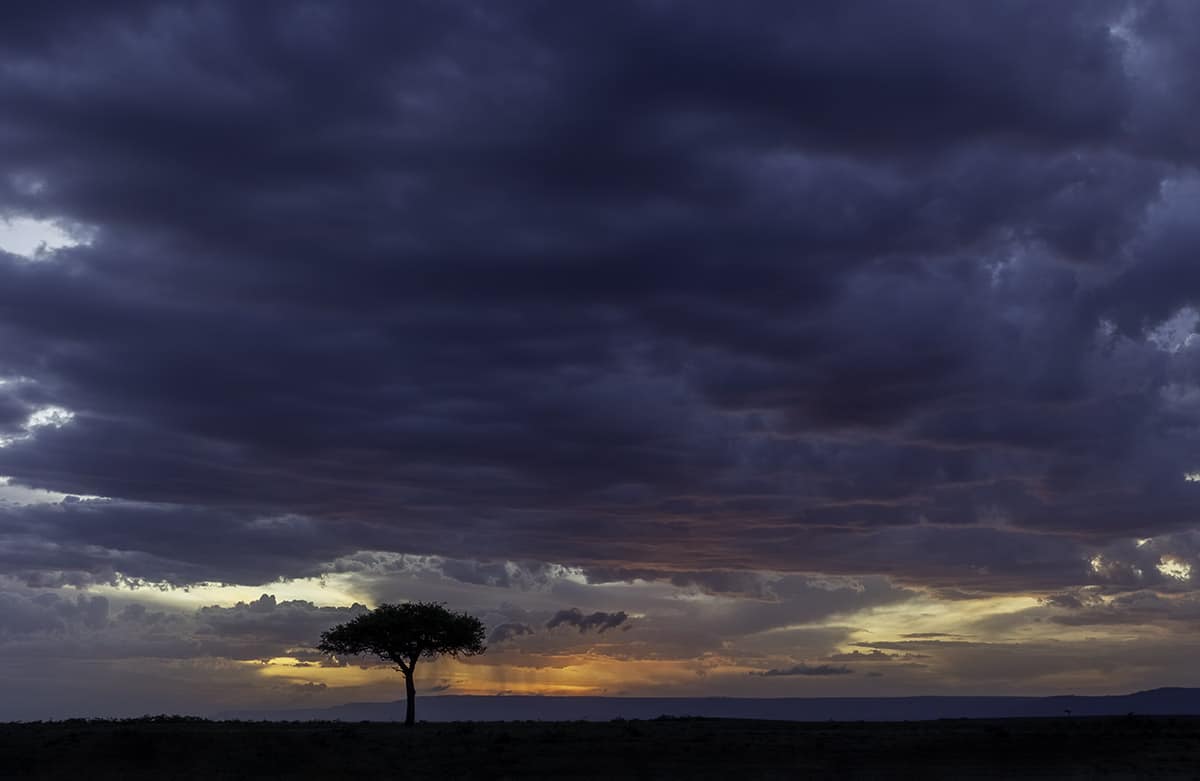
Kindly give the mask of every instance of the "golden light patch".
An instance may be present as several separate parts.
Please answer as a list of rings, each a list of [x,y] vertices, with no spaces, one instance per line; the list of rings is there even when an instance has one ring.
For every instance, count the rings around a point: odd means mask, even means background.
[[[147,583],[134,588],[127,586],[98,585],[88,589],[91,593],[126,599],[132,596],[146,603],[179,609],[194,609],[207,606],[231,607],[240,602],[250,603],[265,594],[273,595],[278,602],[299,600],[311,602],[317,606],[347,606],[356,603],[368,604],[368,598],[356,590],[349,579],[342,575],[330,575],[323,578],[306,578],[249,586],[208,583],[197,584],[186,587],[172,587],[165,584]]]
[[[446,682],[450,685],[446,693],[469,695],[519,694],[538,695],[620,695],[628,692],[687,685],[695,682],[698,674],[746,674],[752,669],[720,661],[674,660],[627,660],[585,654],[541,658],[536,665],[492,664],[479,660],[466,663],[452,659],[442,659],[417,665],[416,677],[418,688]],[[255,667],[261,676],[301,683],[321,683],[331,689],[370,686],[391,694],[403,679],[401,674],[386,666],[366,667],[351,664],[343,667],[304,666],[292,657],[278,657],[262,662],[243,662],[246,666]]]
[[[1160,558],[1160,562],[1156,565],[1156,569],[1163,575],[1177,580],[1185,581],[1191,578],[1192,566],[1188,562],[1173,556],[1165,555]]]
[[[331,688],[345,688],[375,685],[385,688],[402,680],[399,673],[385,666],[365,667],[358,665],[348,665],[341,667],[328,667],[315,664],[301,667],[297,660],[287,657],[278,657],[265,662],[255,661],[242,662],[246,667],[256,668],[261,676],[274,679],[283,679],[303,683],[322,683]]]
[[[853,621],[859,627],[852,637],[855,641],[898,641],[910,638],[914,635],[961,635],[972,625],[984,619],[1038,607],[1039,601],[1035,596],[998,596],[964,600],[938,600],[925,595],[902,603],[871,608],[853,616]]]

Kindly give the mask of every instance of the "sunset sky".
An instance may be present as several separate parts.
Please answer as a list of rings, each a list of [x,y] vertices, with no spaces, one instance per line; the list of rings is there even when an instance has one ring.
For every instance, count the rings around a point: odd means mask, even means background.
[[[418,667],[418,693],[788,696],[1109,693],[1200,683],[1200,3],[1186,2],[474,2],[79,2],[28,3],[0,24],[0,719],[322,706],[402,697],[402,678],[388,668],[330,662],[314,650],[321,631],[383,601],[434,600],[481,617],[490,636],[486,655]]]

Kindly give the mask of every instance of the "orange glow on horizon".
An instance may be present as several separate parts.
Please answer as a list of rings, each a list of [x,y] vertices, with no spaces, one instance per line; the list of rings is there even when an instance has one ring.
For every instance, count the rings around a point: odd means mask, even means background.
[[[465,663],[451,659],[438,660],[417,668],[416,677],[418,690],[437,685],[448,685],[445,694],[478,695],[519,694],[541,695],[613,696],[692,683],[700,676],[728,674],[747,675],[752,668],[736,665],[724,660],[629,660],[586,654],[538,657],[539,664]],[[394,691],[403,679],[400,673],[384,665],[366,667],[355,665],[336,667],[305,665],[290,657],[279,657],[263,662],[243,662],[258,669],[260,676],[302,684],[321,683],[330,689],[377,687],[382,691]]]

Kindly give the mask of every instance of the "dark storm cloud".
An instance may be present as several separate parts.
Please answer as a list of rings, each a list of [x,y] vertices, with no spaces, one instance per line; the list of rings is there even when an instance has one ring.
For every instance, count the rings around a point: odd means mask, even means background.
[[[0,656],[7,658],[92,658],[113,659],[148,657],[168,659],[197,659],[219,657],[241,660],[261,660],[285,656],[295,657],[302,666],[337,664],[314,649],[321,632],[364,612],[364,606],[324,607],[302,600],[277,601],[271,594],[229,607],[210,606],[191,611],[165,611],[153,609],[140,602],[127,602],[117,611],[106,597],[81,595],[70,597],[59,592],[15,590],[0,591]]]
[[[503,643],[513,638],[534,633],[533,628],[526,624],[514,622],[508,622],[496,626],[489,635],[488,642],[494,644],[498,644]]]
[[[927,3],[918,8],[855,1],[820,10],[776,2],[741,8],[625,2],[589,9],[527,4],[180,4],[148,1],[32,10],[0,35],[0,214],[60,221],[91,241],[32,260],[0,253],[0,401],[0,473],[19,483],[118,502],[0,510],[0,563],[32,584],[146,579],[253,582],[318,573],[325,564],[367,549],[442,555],[445,576],[466,583],[518,585],[500,559],[585,564],[598,580],[640,571],[709,593],[773,599],[774,584],[740,570],[878,572],[944,587],[1057,590],[1104,576],[1087,562],[1121,540],[1192,528],[1200,486],[1182,476],[1196,468],[1200,344],[1145,338],[1200,298],[1193,213],[1200,187],[1194,116],[1196,8],[1184,3]],[[71,422],[25,430],[30,414],[53,405],[75,413]]]
[[[709,594],[772,601],[778,600],[779,596],[773,585],[781,578],[759,572],[718,570],[702,571],[680,571],[674,572],[643,569],[590,567],[583,570],[589,583],[634,582],[638,580],[651,581],[666,581],[681,589],[693,589]]]
[[[1143,590],[1118,595],[1107,601],[1096,600],[1077,606],[1067,606],[1070,612],[1049,617],[1053,623],[1072,626],[1117,625],[1137,625],[1179,621],[1193,623],[1200,619],[1200,601],[1194,593],[1172,597],[1165,597],[1152,591]]]
[[[527,590],[546,588],[563,569],[555,564],[481,562],[437,557],[355,553],[357,549],[400,550],[409,547],[449,551],[464,544],[430,529],[412,531],[348,520],[322,523],[300,516],[271,516],[209,508],[89,500],[29,506],[0,507],[0,560],[5,570],[32,585],[86,584],[141,580],[179,585],[200,581],[261,584],[279,577],[302,577],[337,571],[385,584],[400,576],[424,573],[446,582]],[[1137,550],[1132,543],[1112,548],[1104,573],[1095,572],[1087,560],[1095,550],[1070,539],[979,528],[898,527],[873,530],[795,530],[791,521],[739,538],[727,538],[716,528],[693,540],[670,540],[670,529],[641,529],[637,523],[613,521],[607,529],[580,530],[578,542],[636,552],[628,539],[659,540],[668,547],[642,556],[660,566],[673,564],[677,555],[694,562],[711,555],[713,541],[724,540],[726,550],[713,563],[732,560],[759,567],[785,571],[800,557],[821,563],[812,568],[834,573],[875,572],[903,577],[919,570],[925,582],[947,586],[969,580],[987,588],[1055,588],[1100,576],[1117,582],[1134,577],[1129,558]],[[752,597],[766,605],[794,595],[818,596],[831,610],[858,605],[860,593],[852,588],[827,589],[803,577],[781,579],[779,575],[679,572],[659,569],[589,571],[589,583],[640,578],[725,596]],[[494,533],[486,539],[490,555],[514,555],[527,550],[522,540]],[[902,590],[871,586],[891,600],[909,595]],[[535,550],[551,555],[557,549],[535,541]],[[1158,555],[1139,553],[1137,560],[1148,566]],[[1169,581],[1150,567],[1150,582]],[[1163,549],[1183,548],[1165,538]],[[783,540],[764,549],[758,547],[773,539]]]
[[[626,622],[628,617],[624,611],[612,612],[597,611],[590,614],[585,614],[577,608],[558,611],[546,624],[546,629],[552,629],[562,625],[573,626],[583,633],[594,629],[599,633],[603,633],[608,630],[620,626]]]
[[[874,650],[865,653],[857,649],[850,652],[830,654],[828,661],[839,662],[891,662],[897,660],[907,660],[928,658],[921,654],[888,654],[878,650]]]
[[[85,585],[89,583],[116,583],[123,578],[181,585],[202,581],[264,583],[281,575],[296,577],[318,574],[318,563],[355,550],[358,544],[338,540],[336,529],[296,517],[265,517],[194,507],[163,506],[104,501],[79,501],[50,505],[0,507],[0,569],[33,585]]]
[[[24,404],[21,400],[12,395],[0,393],[0,436],[15,434],[20,429],[27,419],[31,411],[28,405]]]
[[[72,626],[98,628],[108,624],[109,604],[107,599],[101,596],[91,597],[79,594],[74,600],[64,598],[50,592],[33,597],[0,592],[0,637],[5,638],[37,631],[63,631]]]
[[[908,651],[913,649],[934,651],[947,648],[969,648],[987,646],[987,643],[963,640],[927,639],[923,640],[857,642],[855,645],[873,649],[881,649],[901,651]]]
[[[223,638],[237,638],[252,637],[261,641],[272,641],[276,643],[312,646],[322,631],[366,612],[366,607],[357,604],[347,607],[320,607],[303,600],[278,601],[273,595],[263,594],[259,599],[249,602],[239,602],[232,607],[213,606],[201,608],[196,615],[200,633]]]
[[[1049,606],[1075,610],[1083,608],[1089,601],[1087,595],[1076,593],[1064,593],[1060,594],[1052,594],[1041,599],[1042,603]]]
[[[838,666],[825,664],[813,666],[800,664],[789,668],[771,669],[759,672],[753,672],[749,674],[766,677],[799,676],[815,676],[819,677],[852,674],[854,671],[844,665]]]

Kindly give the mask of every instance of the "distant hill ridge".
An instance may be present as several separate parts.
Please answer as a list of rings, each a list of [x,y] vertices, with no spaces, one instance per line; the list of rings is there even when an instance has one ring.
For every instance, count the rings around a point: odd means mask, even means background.
[[[1054,717],[1067,716],[1158,715],[1200,715],[1200,689],[1171,687],[1120,695],[1085,696],[1065,695],[1044,697],[996,696],[947,696],[812,698],[681,698],[440,695],[419,698],[417,718],[428,721],[576,720],[649,719],[661,716],[732,718],[809,721],[891,721],[963,718]],[[404,720],[404,701],[372,703],[354,703],[319,709],[229,711],[217,714],[216,718],[250,720],[312,720],[385,721]]]

